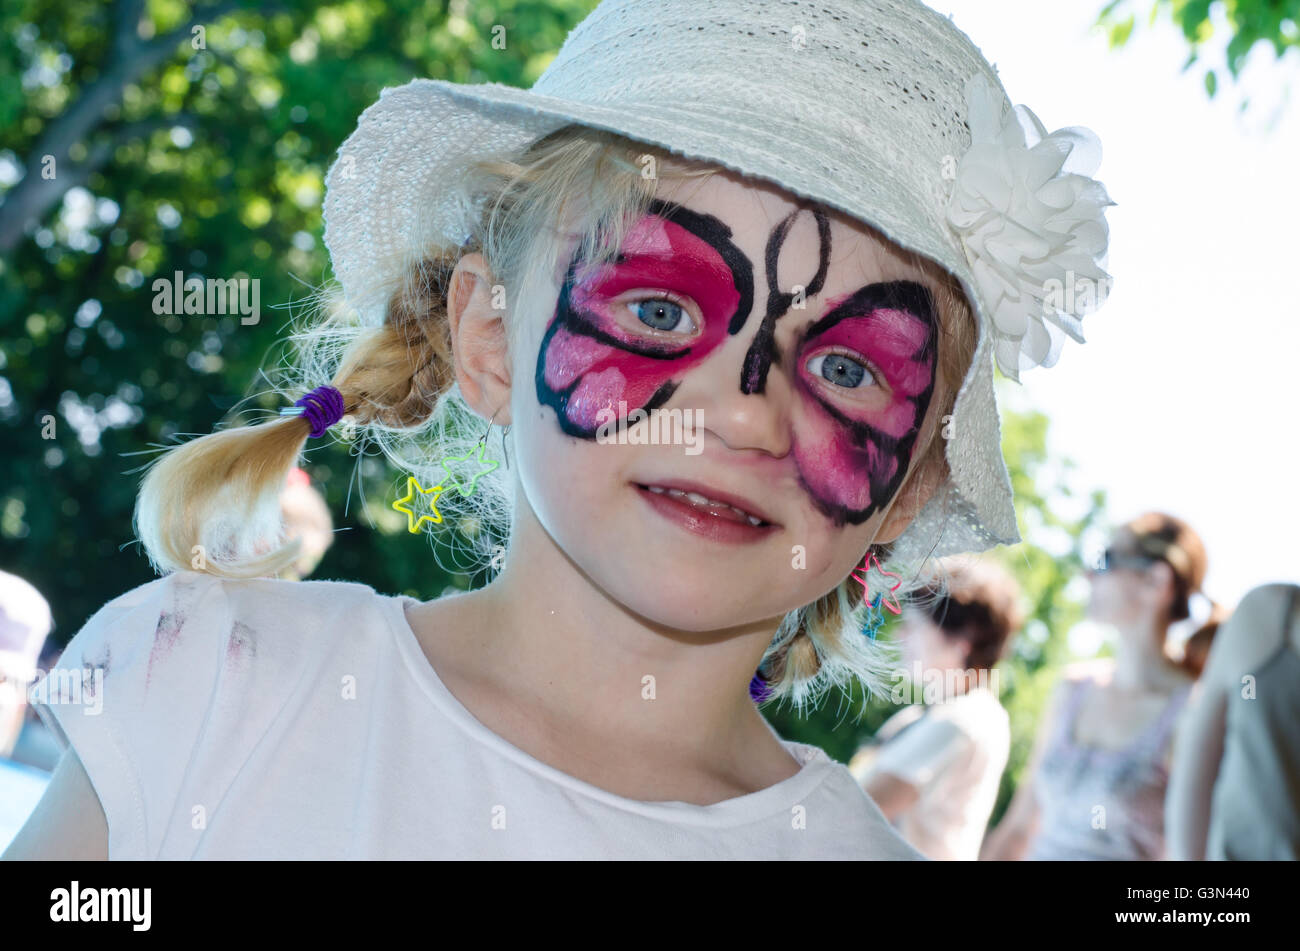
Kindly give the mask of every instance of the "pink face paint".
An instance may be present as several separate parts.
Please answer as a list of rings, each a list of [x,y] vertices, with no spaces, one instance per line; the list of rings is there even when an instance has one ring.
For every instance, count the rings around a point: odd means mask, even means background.
[[[628,234],[616,261],[596,267],[590,277],[575,281],[578,259],[571,262],[560,292],[557,309],[541,345],[536,375],[538,401],[555,409],[562,429],[569,434],[594,440],[601,410],[617,413],[621,401],[631,410],[658,408],[671,396],[684,372],[704,360],[729,333],[739,332],[752,308],[752,270],[747,259],[731,241],[729,229],[715,218],[657,200]],[[696,331],[679,336],[635,329],[636,318],[621,314],[635,298],[619,300],[620,295],[642,288],[648,292],[641,299],[652,298],[655,291],[670,291],[695,302],[701,312]]]
[[[861,524],[889,500],[902,482],[933,392],[936,354],[936,319],[930,294],[923,286],[908,281],[871,284],[833,303],[829,313],[805,330],[796,349],[794,373],[800,398],[796,404],[794,452],[800,478],[819,510],[838,524]],[[836,397],[837,383],[816,380],[806,366],[814,357],[837,353],[862,365],[870,364],[878,370],[878,382],[870,383],[870,367],[863,376],[864,389],[844,387],[846,396]]]
[[[726,336],[742,330],[753,306],[752,262],[731,242],[731,231],[715,217],[657,200],[630,232],[615,262],[601,265],[579,281],[577,256],[569,265],[553,317],[542,340],[534,379],[540,403],[552,407],[565,434],[595,440],[602,411],[653,410],[669,401],[683,375],[705,361]],[[934,388],[937,322],[931,295],[921,284],[905,281],[874,283],[833,302],[829,312],[801,334],[791,365],[783,365],[775,341],[775,323],[791,309],[795,294],[777,287],[776,272],[781,251],[801,207],[774,226],[766,241],[767,309],[746,352],[740,376],[740,392],[763,399],[766,379],[774,364],[795,380],[793,451],[801,482],[820,512],[837,524],[861,524],[889,500],[902,482]],[[653,299],[657,290],[692,300],[700,310],[697,329],[689,333],[641,331],[626,309],[632,301]],[[806,366],[812,356],[833,352],[880,371],[877,389],[866,399],[834,394],[838,384],[814,381]],[[829,223],[824,214],[814,210],[820,243],[818,271],[806,279],[804,294],[813,297],[824,284],[831,252]],[[642,290],[646,292],[620,301],[621,294]]]

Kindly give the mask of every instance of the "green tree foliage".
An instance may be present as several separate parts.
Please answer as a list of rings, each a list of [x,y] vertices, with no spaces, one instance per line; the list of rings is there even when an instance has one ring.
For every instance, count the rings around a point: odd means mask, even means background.
[[[1238,78],[1249,53],[1259,44],[1270,45],[1279,60],[1290,50],[1300,47],[1300,0],[1150,0],[1148,23],[1153,25],[1163,12],[1181,31],[1189,47],[1189,55],[1183,66],[1185,71],[1198,62],[1215,33],[1214,19],[1220,17],[1228,32],[1224,64],[1233,80]],[[1112,48],[1123,46],[1130,40],[1138,19],[1131,0],[1111,0],[1099,14],[1097,24],[1106,31]],[[1205,68],[1203,77],[1207,95],[1212,98],[1217,94],[1219,75],[1218,68]]]
[[[279,400],[257,399],[259,371],[289,318],[288,305],[328,279],[320,218],[324,173],[360,114],[386,88],[420,77],[529,86],[596,0],[499,0],[493,4],[364,0],[330,3],[253,4],[75,0],[6,3],[0,37],[0,439],[0,565],[31,580],[54,605],[57,640],[66,640],[101,603],[153,576],[132,542],[131,513],[143,454],[182,435],[208,433],[246,396],[248,409],[274,410]],[[385,590],[437,595],[445,585],[472,581],[429,572],[427,558],[393,557],[394,544],[423,552],[416,540],[362,529],[341,531],[317,576],[358,578]],[[260,279],[262,318],[255,326],[227,317],[155,315],[152,282],[180,270],[187,276]],[[342,527],[361,520],[358,498],[347,499],[355,463],[343,449],[314,448],[308,466]],[[385,468],[372,459],[363,469],[366,484],[388,489]],[[378,515],[388,504],[378,497],[368,507]]]

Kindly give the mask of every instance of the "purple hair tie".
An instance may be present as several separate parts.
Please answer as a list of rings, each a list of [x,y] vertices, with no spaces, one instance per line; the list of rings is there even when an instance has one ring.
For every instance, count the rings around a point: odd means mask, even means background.
[[[309,437],[318,438],[342,418],[345,412],[345,405],[343,395],[331,385],[323,385],[312,390],[296,401],[294,406],[301,409],[284,408],[280,411],[281,415],[301,415],[309,421],[312,428]]]
[[[749,694],[752,701],[757,704],[765,702],[772,696],[767,683],[761,675],[756,672],[752,678],[749,687]]]

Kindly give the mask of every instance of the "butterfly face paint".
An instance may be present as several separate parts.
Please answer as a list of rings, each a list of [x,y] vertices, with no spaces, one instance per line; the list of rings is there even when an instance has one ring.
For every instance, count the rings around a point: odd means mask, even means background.
[[[829,312],[801,333],[788,366],[775,342],[776,323],[794,308],[796,285],[785,291],[777,285],[780,254],[799,214],[813,214],[819,239],[818,269],[801,283],[803,298],[818,295],[824,284],[831,254],[830,221],[820,210],[800,207],[779,222],[769,234],[764,251],[768,297],[764,315],[745,354],[739,380],[740,392],[763,398],[767,376],[774,365],[795,379],[793,454],[800,482],[818,510],[837,525],[863,523],[891,497],[903,480],[934,386],[936,318],[929,292],[920,284],[905,281],[873,284],[833,301]],[[560,290],[556,312],[542,340],[535,377],[538,402],[552,407],[565,434],[595,440],[602,410],[654,410],[669,401],[684,374],[706,360],[724,339],[743,330],[753,305],[753,265],[731,240],[731,230],[715,217],[657,200],[630,232],[616,259],[577,281],[578,256],[570,263]],[[670,307],[664,328],[636,316],[636,307],[676,296],[691,300],[699,309],[699,320],[678,320]],[[629,290],[645,292],[620,301]]]
[[[615,261],[595,269],[594,275],[576,284],[577,256],[570,264],[559,295],[556,313],[542,341],[535,379],[539,401],[554,408],[564,433],[594,440],[601,410],[617,411],[621,400],[630,410],[659,408],[670,398],[682,374],[706,358],[726,336],[741,330],[753,306],[752,264],[730,240],[731,231],[713,216],[693,212],[679,205],[656,201],[629,234]],[[692,333],[654,333],[629,310],[632,301],[618,301],[619,296],[636,289],[666,290],[694,301],[701,311],[702,325]],[[648,292],[642,300],[660,300]]]
[[[794,449],[801,481],[821,512],[838,524],[859,524],[867,520],[901,485],[934,390],[937,320],[930,292],[920,284],[901,281],[870,284],[832,303],[828,313],[805,330],[796,349],[795,379],[801,396]],[[862,399],[850,399],[848,393],[863,393]]]
[[[765,316],[746,354],[741,375],[741,391],[747,394],[764,392],[767,375],[773,361],[779,357],[775,342],[775,325],[778,318],[789,312],[796,299],[795,291],[782,291],[779,286],[779,263],[780,253],[798,214],[805,209],[797,209],[778,224],[769,235],[765,251],[765,259],[768,296]],[[803,297],[813,297],[821,292],[829,266],[830,250],[830,223],[826,215],[819,210],[812,210],[818,228],[819,246],[818,270],[806,284],[802,285]]]
[[[863,523],[901,486],[934,388],[936,310],[926,287],[909,281],[870,284],[832,303],[831,311],[802,333],[793,369],[802,405],[796,409],[793,446],[801,483],[819,510],[837,525]],[[742,393],[762,394],[772,363],[781,361],[774,334],[775,322],[791,310],[797,295],[779,286],[780,255],[801,207],[782,220],[770,233],[764,253],[768,294],[766,314],[745,357],[740,384]],[[822,212],[812,209],[819,232],[819,267],[803,287],[805,298],[820,294],[826,278],[831,250],[830,222]],[[862,390],[864,385],[877,388],[867,399],[844,397],[844,390]]]

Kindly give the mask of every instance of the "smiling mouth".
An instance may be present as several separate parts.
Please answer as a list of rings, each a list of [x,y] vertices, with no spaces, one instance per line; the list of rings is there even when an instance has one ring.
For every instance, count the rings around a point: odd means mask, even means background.
[[[772,527],[773,523],[767,521],[751,512],[725,501],[710,498],[700,493],[669,486],[634,483],[638,489],[657,495],[665,496],[681,504],[697,510],[701,515],[706,515],[740,524],[760,528]]]

